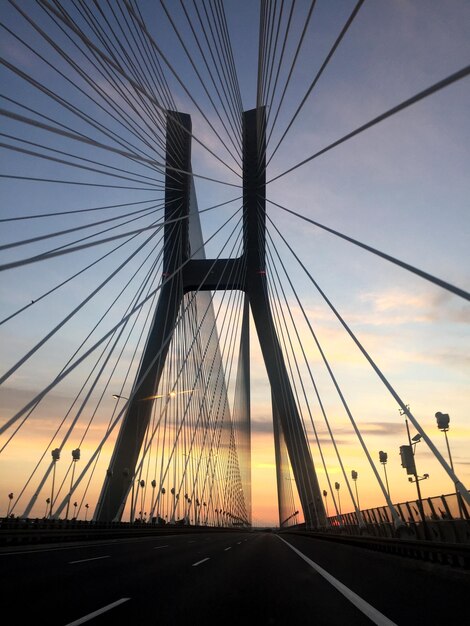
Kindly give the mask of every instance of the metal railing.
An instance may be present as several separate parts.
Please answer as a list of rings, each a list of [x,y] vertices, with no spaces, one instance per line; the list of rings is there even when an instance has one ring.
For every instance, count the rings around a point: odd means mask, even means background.
[[[455,493],[427,498],[423,498],[421,502],[416,500],[395,504],[394,508],[405,525],[405,531],[408,535],[417,539],[436,541],[462,543],[470,543],[470,511],[468,506],[462,498]],[[356,512],[352,512],[328,517],[329,531],[360,535],[364,531],[371,535],[379,537],[398,537],[389,507],[382,506],[361,511],[366,528],[361,530]],[[422,503],[422,515],[420,510]]]
[[[159,525],[155,523],[136,522],[132,524],[127,522],[101,522],[77,520],[64,520],[41,518],[32,518],[24,519],[18,517],[14,518],[0,518],[0,547],[5,546],[25,545],[61,542],[97,540],[117,539],[158,535],[210,532],[243,532],[247,529],[233,526],[229,527],[213,527],[182,524],[171,524]]]

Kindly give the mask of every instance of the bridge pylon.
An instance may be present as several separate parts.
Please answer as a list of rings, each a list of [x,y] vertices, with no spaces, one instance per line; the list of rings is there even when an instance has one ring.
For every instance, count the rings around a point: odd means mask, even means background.
[[[169,111],[167,116],[164,261],[164,280],[144,352],[128,406],[117,440],[95,513],[95,519],[102,521],[120,520],[128,494],[131,488],[137,462],[151,415],[152,404],[141,400],[155,394],[159,384],[183,295],[194,290],[209,291],[224,289],[236,289],[244,291],[253,317],[271,388],[273,411],[275,445],[285,444],[288,453],[307,528],[326,526],[326,515],[310,449],[292,389],[270,307],[266,274],[265,243],[266,238],[265,169],[266,120],[264,106],[243,112],[243,254],[236,258],[211,260],[191,258],[189,238],[189,215],[191,200],[191,121],[188,115]]]

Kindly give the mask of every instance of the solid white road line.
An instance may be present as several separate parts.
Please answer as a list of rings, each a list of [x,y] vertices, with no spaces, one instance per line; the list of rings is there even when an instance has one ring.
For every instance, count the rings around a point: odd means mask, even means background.
[[[397,626],[397,625],[355,593],[317,564],[280,536],[275,535],[282,541],[314,569],[333,586],[355,606],[371,620],[376,626]]]
[[[211,557],[207,557],[197,562],[192,564],[193,567],[197,566],[211,559],[209,558]]]
[[[104,555],[106,556],[102,556],[85,559],[69,562],[69,564],[73,564],[80,563],[97,560],[103,559],[110,558],[110,555]]]
[[[226,551],[227,551],[231,549],[231,547],[228,547],[223,550]]]
[[[91,613],[85,616],[67,624],[66,626],[78,626],[100,615],[121,604],[131,599],[129,598],[121,598],[121,599]]]
[[[159,549],[168,547],[168,545],[163,545],[165,546],[157,546],[153,548],[155,549]]]

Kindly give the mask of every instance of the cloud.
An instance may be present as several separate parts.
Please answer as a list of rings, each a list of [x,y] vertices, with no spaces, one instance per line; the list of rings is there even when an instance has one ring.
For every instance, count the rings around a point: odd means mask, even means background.
[[[432,320],[446,320],[458,323],[466,324],[470,324],[470,308],[467,303],[463,303],[449,292],[445,291],[434,294],[430,299],[430,305],[431,309],[430,316]]]
[[[470,324],[470,308],[456,301],[455,296],[447,292],[432,293],[424,291],[420,293],[413,293],[399,289],[389,289],[380,291],[365,292],[360,295],[359,300],[371,306],[373,317],[365,317],[365,323],[383,325],[397,325],[411,323],[443,321]]]
[[[386,435],[402,435],[404,428],[403,424],[399,423],[381,422],[370,422],[361,424],[361,433],[366,434],[381,436]]]
[[[376,422],[370,422],[359,424],[362,435],[379,437],[390,436],[403,435],[404,427],[403,423],[383,422],[380,421]],[[334,437],[336,442],[339,446],[351,444],[351,442],[356,440],[356,436],[353,431],[351,425],[346,424],[339,426],[334,426],[333,431]],[[260,434],[273,436],[273,427],[271,421],[255,419],[251,421],[251,430],[252,434]],[[331,444],[331,439],[328,433],[324,429],[324,427],[317,428],[318,439],[321,445]],[[309,433],[309,441],[311,445],[317,445],[317,440],[313,433]]]
[[[358,424],[360,431],[363,436],[374,436],[379,437],[403,435],[404,427],[403,423],[383,422],[367,422]],[[332,428],[334,437],[336,444],[340,446],[345,445],[351,445],[352,442],[356,446],[357,439],[352,427],[349,423],[344,425],[336,426]],[[317,428],[318,439],[321,445],[331,444],[331,439],[329,435],[324,429],[324,427]],[[314,434],[309,434],[309,440],[312,445],[317,444]]]

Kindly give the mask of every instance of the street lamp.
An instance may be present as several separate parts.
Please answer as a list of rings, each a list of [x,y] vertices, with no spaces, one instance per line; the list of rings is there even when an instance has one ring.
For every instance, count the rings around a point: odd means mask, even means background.
[[[85,505],[86,512],[85,513],[85,521],[87,521],[87,517],[88,513],[89,505],[87,502]]]
[[[341,511],[340,494],[340,486],[339,482],[335,482],[335,489],[337,490],[338,494],[339,513],[340,520],[340,525],[342,525],[342,515]]]
[[[325,506],[327,518],[329,517],[328,507],[327,500],[328,492],[325,490],[323,490],[323,495],[325,499]]]
[[[52,460],[53,464],[53,473],[51,493],[50,504],[50,510],[49,517],[53,518],[52,517],[52,511],[54,499],[55,476],[56,472],[56,464],[57,462],[60,458],[60,450],[61,449],[57,448],[51,451]]]
[[[163,497],[162,496],[161,502],[162,502],[161,506],[162,516],[160,516],[164,519],[168,519],[168,513],[167,509],[168,507],[166,506],[167,502],[165,502],[165,497],[166,491],[165,487],[161,487],[161,493]]]
[[[150,483],[152,488],[151,504],[150,511],[150,515],[153,517],[154,510],[156,502],[155,491],[155,490],[157,486],[157,482],[154,478]],[[153,521],[150,518],[149,521]]]
[[[453,473],[454,471],[453,462],[447,433],[449,429],[450,418],[449,414],[445,414],[441,412],[436,412],[435,415],[437,423],[438,429],[443,432],[445,436],[446,444],[449,456],[450,465]],[[459,492],[456,489],[456,494],[459,511],[461,517],[463,517],[462,505]]]
[[[72,465],[73,463],[72,470],[69,497],[67,503],[66,515],[65,517],[67,521],[68,519],[69,509],[70,503],[70,499],[72,494],[72,490],[75,470],[75,466],[76,462],[80,459],[80,449],[78,448],[73,450],[72,451]]]
[[[171,390],[170,392],[162,394],[158,394],[149,396],[148,397],[140,398],[139,401],[145,401],[158,399],[163,398],[174,398],[179,395],[191,393],[192,395],[195,391],[195,389],[190,389],[186,390],[179,390],[181,391]]]
[[[12,492],[8,494],[8,497],[9,499],[7,513],[6,518],[8,518],[10,513],[10,510],[12,502],[14,496],[13,492]]]
[[[452,458],[447,433],[449,429],[450,416],[448,414],[444,414],[438,411],[435,415],[437,422],[438,429],[443,432],[444,432],[449,458],[452,471],[454,471]]]
[[[174,398],[178,395],[190,393],[194,393],[194,389],[187,390],[183,390],[179,391],[172,390],[168,393],[160,394],[153,395],[141,398],[135,398],[134,401],[140,402],[147,401],[164,398]],[[112,394],[112,397],[119,399],[130,400],[130,398],[119,394]]]
[[[406,469],[408,475],[410,475],[409,480],[411,482],[415,482],[416,484],[418,499],[418,506],[423,526],[425,537],[427,534],[427,529],[419,481],[429,478],[429,474],[425,474],[421,477],[418,476],[415,460],[415,450],[416,446],[420,441],[422,437],[419,433],[415,435],[411,439],[407,417],[405,418],[405,422],[408,438],[408,445],[404,445],[400,446],[401,465]],[[402,415],[406,412],[400,409],[400,415]],[[409,409],[408,404],[405,408]]]
[[[358,472],[354,470],[351,471],[352,480],[354,481],[356,493],[357,505],[357,506],[360,511],[360,506],[358,492],[357,484]]]
[[[141,523],[143,520],[143,516],[142,518],[144,506],[144,496],[145,494],[144,489],[145,485],[145,481],[143,479],[141,480],[140,480],[139,484],[141,488],[141,506],[140,517]]]
[[[387,453],[383,451],[379,451],[379,460],[382,465],[383,465],[387,489],[387,493],[390,499],[390,493],[388,479],[386,468],[387,461],[388,459],[388,455]]]
[[[137,503],[138,491],[136,495],[135,494],[135,482],[139,483],[139,479],[136,479],[134,475],[131,479],[132,488],[131,491],[131,497],[130,518],[130,523],[134,524],[135,518],[135,508]]]
[[[172,503],[168,502],[169,509],[171,507],[172,512],[169,520],[171,523],[175,523],[176,515],[177,504],[178,500],[175,487],[173,486],[170,490],[170,492],[173,497],[173,501]]]

